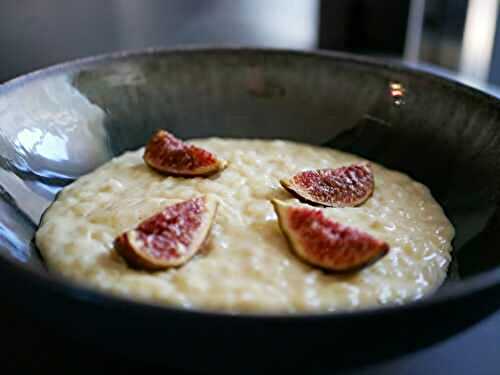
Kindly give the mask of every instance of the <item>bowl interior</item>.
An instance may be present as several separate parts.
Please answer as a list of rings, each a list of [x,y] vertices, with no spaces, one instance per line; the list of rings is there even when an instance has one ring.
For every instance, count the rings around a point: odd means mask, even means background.
[[[31,240],[41,216],[61,188],[119,153],[142,146],[156,128],[166,128],[184,138],[210,136],[274,138],[288,139],[333,147],[358,154],[389,167],[403,171],[429,187],[456,228],[454,257],[447,284],[460,283],[469,277],[500,266],[500,255],[495,245],[500,239],[499,193],[500,189],[500,107],[495,99],[458,84],[423,73],[346,56],[282,51],[235,49],[208,49],[204,50],[160,51],[99,58],[63,65],[10,82],[0,88],[0,261],[8,259],[39,272],[47,272]]]

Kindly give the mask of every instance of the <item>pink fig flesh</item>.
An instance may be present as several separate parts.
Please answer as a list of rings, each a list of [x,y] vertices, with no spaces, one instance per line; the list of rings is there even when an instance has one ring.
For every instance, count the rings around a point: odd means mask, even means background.
[[[385,242],[377,239],[369,234],[355,228],[344,225],[324,216],[322,210],[301,206],[293,205],[274,199],[272,203],[277,214],[280,228],[288,240],[292,250],[299,258],[311,265],[331,271],[344,272],[358,270],[377,261],[387,254],[390,246]]]
[[[207,176],[218,172],[222,170],[227,166],[227,162],[218,158],[212,153],[199,147],[184,142],[165,130],[159,130],[153,136],[145,147],[144,160],[150,167],[162,173],[170,175],[186,177]]]
[[[201,196],[165,207],[162,211],[148,218],[142,222],[134,229],[124,232],[115,239],[114,246],[116,250],[126,261],[132,267],[151,271],[162,270],[172,267],[179,267],[192,258],[202,246],[208,235],[216,213],[217,203],[212,197]]]
[[[334,169],[321,169],[304,171],[297,174],[288,179],[280,180],[281,185],[298,198],[303,201],[310,203],[333,207],[352,207],[360,205],[366,201],[372,194],[374,189],[374,177],[371,169],[368,163],[359,163]]]

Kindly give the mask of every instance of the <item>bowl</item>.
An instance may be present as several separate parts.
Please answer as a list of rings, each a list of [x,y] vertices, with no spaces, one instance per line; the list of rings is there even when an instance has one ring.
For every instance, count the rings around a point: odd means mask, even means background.
[[[500,210],[500,107],[498,99],[455,82],[401,65],[336,53],[240,48],[188,48],[180,49],[152,49],[99,56],[62,64],[17,78],[0,87],[0,291],[58,331],[126,357],[191,370],[232,372],[240,370],[340,368],[372,362],[425,347],[465,329],[500,308]],[[166,128],[183,138],[211,136],[282,138],[337,148],[354,153],[406,173],[428,186],[456,228],[452,262],[446,282],[434,295],[404,305],[365,309],[351,312],[285,315],[231,314],[188,310],[127,300],[77,285],[48,272],[32,240],[43,212],[64,186],[122,152],[141,147],[157,128]]]

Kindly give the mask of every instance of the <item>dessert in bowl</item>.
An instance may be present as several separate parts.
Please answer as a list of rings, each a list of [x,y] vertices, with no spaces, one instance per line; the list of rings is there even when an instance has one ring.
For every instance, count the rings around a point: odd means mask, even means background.
[[[192,164],[198,162],[194,156],[179,154],[179,143],[151,147],[123,154],[66,187],[44,215],[36,240],[49,269],[76,280],[115,294],[195,309],[204,309],[241,313],[249,312],[278,313],[336,311],[416,300],[432,292],[444,281],[449,262],[454,229],[428,188],[405,175],[372,163],[366,169],[372,179],[358,183],[369,185],[361,200],[353,202],[337,197],[335,207],[313,207],[340,224],[354,228],[385,242],[388,248],[380,253],[374,248],[374,258],[388,254],[378,261],[367,254],[365,267],[347,264],[325,268],[320,260],[315,262],[294,253],[278,222],[272,201],[284,217],[287,206],[308,209],[310,201],[301,202],[281,186],[280,181],[304,171],[337,171],[344,166],[357,165],[365,160],[350,154],[326,148],[280,140],[260,140],[209,138],[192,140],[192,144],[224,161],[214,158],[212,171],[206,168],[187,176],[174,169],[182,158]],[[147,259],[139,262],[125,248],[122,238],[117,247],[115,238],[167,206],[206,195],[218,206],[211,211],[199,242],[200,252],[181,249],[190,258],[163,266]],[[357,176],[354,169],[346,174],[347,186],[334,186],[335,177],[325,178],[324,195],[335,197],[340,194],[352,195]],[[319,252],[333,251],[323,236],[324,227],[311,234],[307,248],[315,246]],[[343,257],[360,254],[363,250],[353,244],[346,244]],[[153,152],[162,154],[166,171],[157,164],[150,166]],[[190,227],[185,228],[177,221],[173,222],[177,236],[188,236]],[[361,246],[370,247],[369,239],[360,239]],[[311,181],[312,187],[322,188],[321,181]],[[158,245],[159,252],[172,249]],[[191,239],[182,245],[190,247]],[[282,227],[287,218],[279,220]],[[343,236],[331,230],[329,234]]]

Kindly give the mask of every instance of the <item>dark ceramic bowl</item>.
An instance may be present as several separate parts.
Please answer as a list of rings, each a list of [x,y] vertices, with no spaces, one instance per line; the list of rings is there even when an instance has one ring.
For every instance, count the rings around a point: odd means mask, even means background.
[[[171,366],[199,370],[221,369],[225,370],[302,367],[313,368],[334,368],[373,361],[421,348],[455,334],[500,308],[500,218],[499,203],[500,181],[500,107],[497,99],[454,82],[408,68],[341,54],[252,49],[186,49],[182,50],[152,50],[103,56],[64,64],[24,76],[0,86],[0,269],[1,293],[18,302],[58,330],[104,348],[140,360],[161,362]],[[47,272],[31,240],[41,215],[63,186],[121,152],[142,146],[156,128],[167,128],[184,138],[210,136],[284,138],[319,144],[350,151],[404,172],[429,186],[456,228],[454,259],[447,282],[436,294],[421,301],[398,306],[352,312],[288,316],[230,315],[185,310],[128,301],[73,285]],[[397,93],[397,83],[405,92]]]

